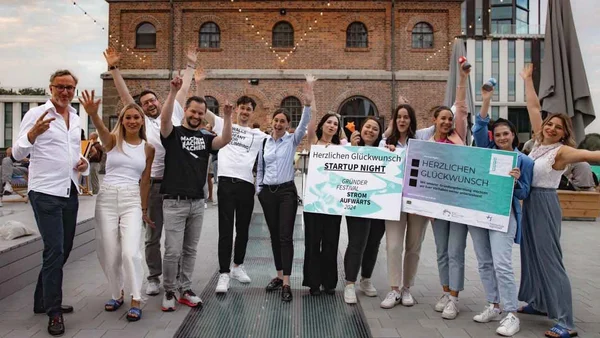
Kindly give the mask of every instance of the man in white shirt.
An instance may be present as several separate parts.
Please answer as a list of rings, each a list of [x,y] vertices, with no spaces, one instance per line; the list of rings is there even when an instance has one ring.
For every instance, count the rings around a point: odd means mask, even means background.
[[[245,95],[237,100],[236,106],[237,124],[232,125],[232,139],[229,144],[221,149],[218,156],[218,178],[219,186],[217,191],[219,215],[219,232],[218,253],[220,269],[220,276],[216,289],[216,293],[226,293],[229,287],[230,273],[231,277],[243,283],[250,283],[251,281],[243,266],[248,239],[249,227],[254,206],[254,199],[255,191],[253,169],[258,153],[267,135],[259,129],[250,127],[250,122],[254,109],[254,101]],[[207,111],[207,120],[214,125],[213,131],[221,135],[224,123],[223,118]],[[234,216],[236,221],[235,227],[236,231],[233,265],[230,269],[234,224]]]
[[[81,154],[80,146],[81,124],[77,112],[70,104],[74,96],[77,79],[69,70],[58,70],[51,76],[49,88],[52,96],[45,104],[31,109],[25,115],[21,123],[19,135],[12,149],[13,157],[17,160],[21,160],[30,155],[28,193],[42,239],[44,244],[43,261],[34,296],[34,313],[46,313],[49,317],[48,332],[53,336],[63,335],[65,330],[62,313],[74,311],[72,306],[62,306],[62,292],[63,266],[67,259],[72,248],[77,219],[78,205],[78,182],[80,172],[87,176],[89,164]]]
[[[163,180],[165,151],[160,139],[160,117],[162,105],[153,91],[144,89],[139,96],[139,104],[145,112],[146,135],[149,143],[155,147],[155,155],[151,170],[151,186],[148,206],[148,210],[143,210],[144,214],[148,214],[153,223],[146,228],[145,255],[149,273],[146,294],[154,296],[159,294],[160,288],[160,278],[162,271],[161,239],[163,228],[163,213],[162,209],[163,199],[159,189]],[[185,103],[194,72],[197,57],[195,52],[188,52],[187,56],[188,60],[187,67],[184,73],[182,89],[177,92],[171,123],[175,126],[179,126],[184,116],[182,105]],[[118,68],[120,57],[113,48],[108,48],[104,54],[123,105],[135,103]]]

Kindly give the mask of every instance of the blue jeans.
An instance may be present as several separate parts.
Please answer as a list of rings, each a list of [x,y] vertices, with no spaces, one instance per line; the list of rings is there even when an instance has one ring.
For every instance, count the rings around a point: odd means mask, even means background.
[[[33,191],[29,191],[29,197],[40,234],[44,243],[43,260],[34,295],[34,308],[45,309],[47,314],[51,316],[61,312],[62,298],[63,266],[66,262],[73,246],[77,220],[78,204],[78,192],[76,186],[72,183],[69,198],[59,197]]]
[[[470,232],[478,262],[478,267],[481,280],[489,303],[499,304],[502,299],[505,312],[516,312],[518,307],[517,289],[514,272],[512,266],[512,248],[517,228],[517,222],[514,214],[511,211],[509,225],[507,233],[471,226],[468,227]]]
[[[450,290],[455,291],[462,291],[464,288],[464,269],[466,242],[468,227],[464,224],[437,219],[433,223],[433,229],[435,241],[440,282],[442,286],[449,286]]]

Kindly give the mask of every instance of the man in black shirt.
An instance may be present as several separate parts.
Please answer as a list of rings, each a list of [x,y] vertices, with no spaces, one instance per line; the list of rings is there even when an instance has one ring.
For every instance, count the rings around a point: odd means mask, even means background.
[[[202,301],[191,289],[191,281],[195,263],[197,247],[201,231],[204,209],[204,194],[203,189],[206,182],[209,154],[228,144],[231,139],[231,116],[233,109],[232,104],[226,103],[224,111],[224,125],[222,135],[218,136],[203,133],[200,129],[200,124],[204,119],[206,111],[206,102],[202,97],[193,96],[187,100],[184,111],[184,118],[181,126],[174,127],[171,121],[176,94],[182,85],[182,79],[177,77],[171,81],[170,92],[163,106],[161,116],[161,141],[165,149],[165,168],[161,190],[164,199],[163,204],[165,239],[165,252],[163,260],[163,283],[165,294],[162,303],[162,311],[175,311],[175,290],[180,289],[179,302],[192,307],[200,306]],[[181,262],[179,286],[175,284],[180,257]]]

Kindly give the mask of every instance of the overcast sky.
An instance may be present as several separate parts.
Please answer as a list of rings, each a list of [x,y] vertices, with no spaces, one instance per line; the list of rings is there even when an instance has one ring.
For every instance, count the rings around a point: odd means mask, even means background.
[[[78,4],[92,16],[98,20],[99,26],[95,24],[68,0],[0,0],[0,87],[47,87],[49,75],[56,69],[67,68],[75,72],[80,78],[79,88],[87,88],[101,90],[101,81],[99,75],[107,69],[101,52],[107,47],[107,32],[101,30],[101,26],[108,27],[108,4],[103,0],[77,0]],[[600,37],[596,21],[600,16],[599,0],[571,0],[580,43],[596,110],[600,113]],[[545,5],[542,5],[542,15],[545,15]],[[597,124],[600,133],[600,117]]]

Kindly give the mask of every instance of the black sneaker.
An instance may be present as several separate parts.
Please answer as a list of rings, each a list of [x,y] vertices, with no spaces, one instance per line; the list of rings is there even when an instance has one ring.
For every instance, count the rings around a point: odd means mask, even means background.
[[[335,288],[328,289],[326,288],[325,287],[324,292],[329,295],[334,295],[336,291]]]
[[[65,328],[62,314],[56,314],[56,315],[49,317],[48,329],[48,333],[53,336],[62,336],[65,332]]]
[[[311,296],[319,296],[321,295],[321,291],[320,288],[310,288],[310,291],[309,292]]]
[[[288,302],[291,301],[293,297],[292,296],[291,287],[288,285],[283,285],[282,290],[281,297],[282,301]]]
[[[71,313],[74,311],[73,306],[67,305],[62,305],[61,308],[61,310],[63,314],[67,313]],[[43,307],[35,306],[34,305],[34,310],[33,310],[35,314],[41,314],[46,312],[46,311]]]
[[[278,289],[282,287],[283,285],[283,280],[277,277],[274,277],[267,286],[266,289],[267,292],[273,291]]]

